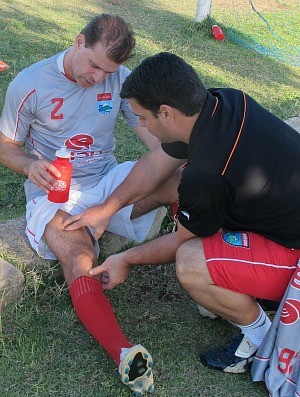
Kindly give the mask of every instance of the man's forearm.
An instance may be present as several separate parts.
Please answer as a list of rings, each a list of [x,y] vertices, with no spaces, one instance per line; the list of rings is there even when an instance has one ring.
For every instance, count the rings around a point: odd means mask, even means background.
[[[147,175],[147,158],[142,157],[139,161],[134,167],[123,183],[118,186],[115,190],[106,200],[102,205],[103,210],[109,215],[113,215],[121,209],[127,206],[136,202],[152,193],[155,189],[157,184],[156,185],[155,180],[152,184]],[[148,183],[144,182],[148,179]]]
[[[131,267],[141,265],[155,265],[171,263],[175,261],[178,248],[186,241],[196,237],[195,235],[184,228],[180,224],[177,232],[160,237],[152,241],[130,249],[121,253],[112,255],[105,260],[102,264],[92,269],[90,269],[89,274],[94,276],[96,275],[103,274],[104,280],[103,279],[105,289],[112,289],[117,285],[125,281],[127,277]]]
[[[147,128],[139,126],[137,126],[133,128],[136,133],[139,137],[144,143],[148,148],[150,150],[151,150],[159,146],[160,146],[160,144],[159,140],[150,133],[147,129]]]
[[[57,168],[46,160],[40,159],[36,156],[29,156],[21,149],[22,143],[16,142],[5,137],[4,134],[0,133],[0,162],[17,173],[25,175],[33,183],[46,193],[53,189],[53,185],[57,179],[54,178],[59,178],[61,175]]]
[[[90,275],[94,276],[102,274],[102,282],[104,290],[109,290],[121,283],[125,281],[131,268],[136,265],[151,265],[166,264],[172,262],[174,262],[177,249],[178,249],[178,243],[174,237],[175,236],[170,234],[159,238],[150,242],[128,250],[122,253],[112,255],[105,260],[102,264],[89,270]]]
[[[195,235],[178,223],[178,229],[176,232],[165,235],[149,242],[130,249],[122,253],[125,262],[130,266],[141,265],[154,264],[164,264],[174,262],[176,258],[176,253],[178,249],[181,245],[187,241],[196,237]]]
[[[14,143],[5,142],[1,138],[0,147],[0,162],[7,167],[19,174],[28,175],[28,169],[31,163],[37,159],[35,159],[30,157],[22,150],[20,146]]]
[[[128,176],[105,201],[102,206],[106,213],[109,214],[114,215],[117,211],[126,206],[137,202],[153,193],[158,187],[162,183],[172,176],[175,171],[184,161],[172,158],[163,152],[160,146],[146,154],[137,162]]]
[[[175,261],[176,253],[178,248],[180,244],[178,240],[174,234],[168,234],[152,241],[135,247],[123,252],[124,259],[130,266],[141,265],[155,265],[171,263]]]

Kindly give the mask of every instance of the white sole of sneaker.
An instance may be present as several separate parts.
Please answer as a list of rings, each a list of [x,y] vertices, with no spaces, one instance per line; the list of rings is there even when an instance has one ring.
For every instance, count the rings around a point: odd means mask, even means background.
[[[245,373],[250,367],[254,359],[254,357],[250,357],[243,360],[237,364],[236,364],[232,367],[230,366],[226,367],[223,371],[227,373]]]
[[[218,316],[212,312],[197,304],[196,304],[200,315],[205,318],[208,318],[213,320],[218,318]]]

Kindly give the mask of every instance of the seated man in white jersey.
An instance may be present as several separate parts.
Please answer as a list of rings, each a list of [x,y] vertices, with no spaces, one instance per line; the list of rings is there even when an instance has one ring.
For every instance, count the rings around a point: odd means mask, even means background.
[[[101,282],[88,274],[89,269],[97,265],[98,245],[90,230],[84,227],[70,233],[63,230],[62,223],[71,215],[75,215],[92,206],[100,204],[128,175],[135,163],[128,162],[118,165],[114,155],[114,127],[120,110],[127,123],[141,138],[151,151],[159,143],[144,127],[140,127],[138,119],[132,111],[128,100],[120,98],[121,85],[130,72],[123,64],[132,54],[135,42],[131,27],[120,17],[102,14],[93,18],[90,22],[77,36],[72,47],[48,59],[35,63],[18,74],[8,88],[0,124],[0,161],[9,168],[28,177],[25,183],[27,228],[26,232],[32,246],[44,259],[58,259],[61,264],[75,310],[81,322],[118,365],[122,381],[139,395],[154,390],[151,355],[143,346],[131,344],[122,332],[109,302],[102,290]],[[108,230],[138,242],[145,239],[153,223],[157,207],[165,203],[165,197],[170,197],[171,180],[163,185],[147,199],[123,209],[111,220]],[[59,172],[50,162],[54,160],[56,150],[64,146],[70,151],[73,169],[69,201],[64,204],[51,203],[46,196],[55,186],[55,176],[59,178]],[[177,198],[177,192],[175,188],[171,195],[174,202]]]

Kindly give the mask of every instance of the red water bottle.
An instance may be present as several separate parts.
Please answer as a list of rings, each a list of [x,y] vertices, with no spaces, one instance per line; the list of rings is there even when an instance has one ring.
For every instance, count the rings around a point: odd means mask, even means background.
[[[61,178],[58,178],[52,174],[52,175],[56,180],[56,182],[53,190],[50,191],[48,195],[48,200],[52,202],[59,203],[64,203],[68,201],[71,181],[72,165],[69,160],[70,156],[70,152],[67,151],[65,147],[60,148],[62,149],[56,151],[55,156],[56,154],[56,159],[51,163],[58,169],[61,174]]]
[[[211,29],[212,31],[213,36],[215,40],[219,40],[220,41],[224,40],[224,35],[221,29],[218,25],[213,25]]]
[[[9,65],[4,62],[0,60],[0,72],[4,71],[8,69],[9,69]]]

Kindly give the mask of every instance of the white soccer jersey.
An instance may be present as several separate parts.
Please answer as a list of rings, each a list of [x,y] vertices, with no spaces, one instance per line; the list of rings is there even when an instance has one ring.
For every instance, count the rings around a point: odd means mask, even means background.
[[[116,163],[113,153],[115,147],[114,138],[114,127],[120,109],[131,128],[138,125],[138,119],[133,113],[127,99],[123,100],[119,95],[122,83],[130,72],[125,66],[120,66],[117,71],[111,74],[101,83],[88,88],[82,88],[75,82],[69,80],[63,73],[62,66],[64,52],[42,61],[36,63],[19,73],[11,83],[8,89],[0,123],[0,131],[9,138],[21,142],[25,142],[26,153],[51,161],[55,158],[55,151],[65,145],[71,152],[71,161],[73,166],[72,183],[72,190],[84,190],[96,184]],[[27,201],[37,196],[45,193],[27,179],[25,189]]]

